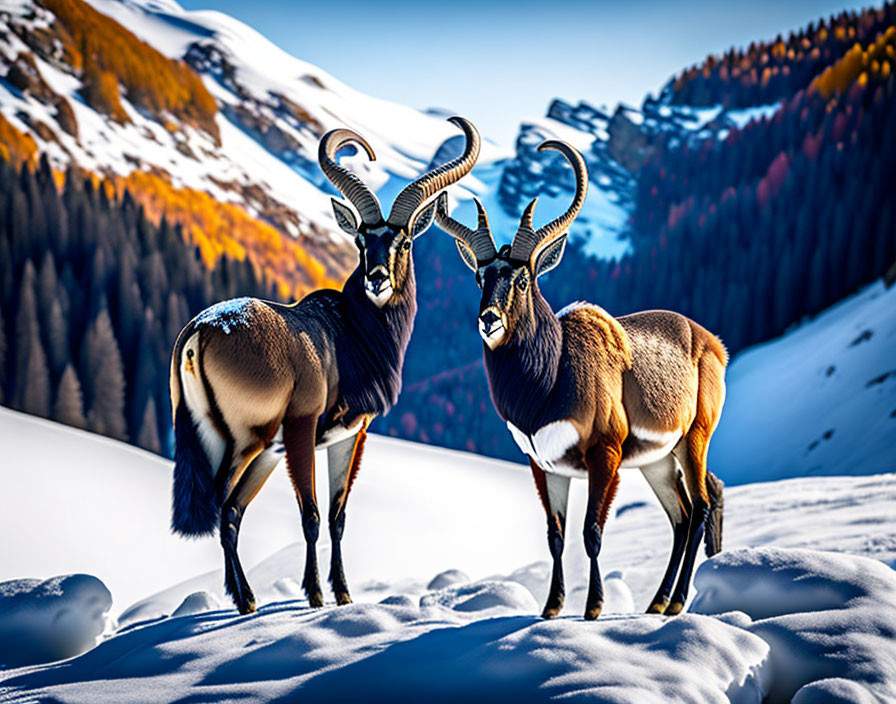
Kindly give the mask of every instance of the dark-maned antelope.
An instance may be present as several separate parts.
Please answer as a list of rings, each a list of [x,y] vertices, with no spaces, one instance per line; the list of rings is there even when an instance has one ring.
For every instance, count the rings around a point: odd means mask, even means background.
[[[570,476],[588,478],[588,498],[584,530],[585,549],[591,564],[585,619],[596,619],[602,608],[602,585],[597,562],[603,527],[618,485],[620,467],[639,467],[668,515],[674,534],[670,563],[648,611],[672,615],[680,612],[686,599],[697,550],[705,529],[706,551],[711,555],[721,549],[723,484],[706,469],[707,447],[722,410],[727,352],[719,339],[694,322],[674,312],[648,311],[614,319],[597,305],[576,302],[555,315],[539,290],[537,278],[557,266],[564,251],[568,229],[586,201],[587,171],[581,155],[567,143],[551,140],[538,147],[559,151],[570,162],[576,174],[576,193],[568,212],[539,229],[532,228],[533,200],[525,210],[512,244],[497,250],[482,206],[477,200],[478,228],[471,230],[448,215],[446,194],[439,197],[436,220],[455,239],[464,262],[474,271],[482,293],[478,326],[484,342],[484,361],[494,405],[521,450],[528,456],[537,489],[547,515],[549,548],[553,558],[553,577],[543,616],[550,619],[561,611],[565,595],[561,561]]]
[[[199,314],[179,335],[172,357],[171,390],[176,442],[172,522],[173,531],[189,536],[209,535],[218,527],[225,560],[225,586],[242,614],[255,611],[255,601],[236,552],[242,514],[285,452],[287,468],[298,499],[307,549],[303,585],[312,607],[323,605],[315,547],[319,530],[319,515],[315,492],[314,450],[327,446],[330,495],[329,529],[332,543],[330,579],[338,604],[351,602],[343,570],[340,543],[344,528],[346,500],[358,471],[369,421],[395,404],[401,387],[401,370],[416,311],[412,242],[432,224],[436,194],[469,173],[478,157],[481,139],[469,122],[456,116],[450,119],[466,134],[464,153],[406,186],[396,199],[388,218],[384,220],[376,196],[354,175],[335,161],[336,152],[353,141],[373,160],[373,150],[361,136],[345,128],[328,132],[319,145],[319,163],[324,173],[357,210],[361,221],[347,205],[334,198],[332,204],[338,225],[355,239],[360,261],[341,291],[322,289],[289,306],[245,297],[220,303]]]

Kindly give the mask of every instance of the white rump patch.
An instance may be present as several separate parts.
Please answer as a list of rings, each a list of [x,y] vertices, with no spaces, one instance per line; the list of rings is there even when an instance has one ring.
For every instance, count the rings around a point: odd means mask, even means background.
[[[198,362],[199,358],[198,339],[200,333],[194,333],[185,344],[181,355],[180,366],[180,374],[184,397],[184,401],[197,428],[197,433],[201,444],[208,458],[213,473],[217,474],[224,456],[226,445],[226,441],[214,426],[210,416],[210,408],[203,384],[199,376]],[[188,365],[188,351],[192,351],[192,365]],[[189,371],[188,366],[192,366],[193,371]]]
[[[557,462],[575,445],[580,441],[579,433],[569,420],[562,420],[550,423],[542,427],[530,437],[511,423],[507,421],[507,426],[514,440],[524,454],[530,456],[544,471],[574,476],[581,476],[583,470]]]

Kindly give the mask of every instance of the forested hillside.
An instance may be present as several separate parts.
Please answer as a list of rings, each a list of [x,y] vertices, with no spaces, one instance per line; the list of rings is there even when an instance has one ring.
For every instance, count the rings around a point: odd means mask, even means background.
[[[162,219],[159,227],[152,223],[127,189],[117,196],[113,184],[84,176],[72,168],[65,176],[61,192],[45,157],[35,173],[26,161],[18,172],[7,162],[0,162],[0,401],[3,405],[132,443],[167,456],[172,452],[168,372],[170,350],[181,327],[203,308],[220,299],[241,294],[275,297],[274,281],[262,282],[250,260],[239,261],[223,253],[212,270],[203,262],[199,248],[187,243],[180,227]]]

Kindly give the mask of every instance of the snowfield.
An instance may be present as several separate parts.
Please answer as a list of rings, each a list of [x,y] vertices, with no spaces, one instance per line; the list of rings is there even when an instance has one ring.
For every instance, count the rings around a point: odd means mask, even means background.
[[[709,464],[729,485],[808,475],[873,474],[896,471],[896,285],[888,290],[879,280],[775,340],[748,349],[735,358],[726,373],[727,394],[722,419],[710,445]]]
[[[222,593],[221,559],[216,541],[185,542],[167,533],[171,463],[118,443],[2,409],[0,435],[8,451],[1,472],[10,500],[0,516],[0,609],[0,656],[7,669],[24,663],[7,653],[26,652],[31,662],[76,654],[105,631],[98,646],[61,663],[8,669],[0,673],[0,701],[119,702],[316,701],[446,701],[465,694],[496,701],[595,700],[621,702],[810,701],[884,701],[896,697],[896,475],[809,478],[734,487],[726,495],[725,552],[700,566],[690,612],[674,619],[642,614],[665,566],[672,535],[665,518],[636,469],[625,471],[600,558],[608,596],[604,614],[597,623],[582,621],[586,571],[581,536],[586,487],[574,483],[565,556],[568,597],[563,618],[546,623],[537,616],[547,589],[548,565],[542,511],[525,467],[372,436],[348,509],[345,560],[355,605],[310,610],[299,587],[303,550],[298,512],[285,471],[278,470],[247,513],[240,549],[261,606],[258,614],[240,617]],[[40,582],[68,571],[92,574],[108,586],[114,601],[102,600],[103,586],[85,575]],[[329,554],[325,530],[318,548],[324,565]]]

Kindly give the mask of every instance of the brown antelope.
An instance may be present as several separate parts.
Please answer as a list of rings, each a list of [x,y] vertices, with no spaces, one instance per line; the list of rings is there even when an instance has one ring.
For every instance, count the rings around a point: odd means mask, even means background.
[[[246,297],[217,304],[201,313],[180,332],[172,357],[171,390],[176,442],[172,529],[185,536],[211,535],[218,526],[225,562],[225,586],[242,614],[255,611],[255,601],[236,552],[242,514],[285,452],[287,469],[298,499],[306,545],[306,559],[303,584],[311,606],[323,606],[315,546],[320,526],[315,489],[314,449],[327,448],[330,495],[329,527],[332,544],[330,578],[337,603],[351,602],[343,570],[341,548],[347,498],[358,470],[369,422],[395,404],[401,387],[401,370],[416,311],[416,292],[411,243],[432,224],[436,194],[469,173],[479,155],[480,138],[473,126],[462,117],[449,118],[466,134],[464,153],[406,186],[397,197],[388,218],[384,220],[377,197],[354,175],[335,161],[336,151],[352,142],[360,146],[372,161],[376,157],[364,138],[347,129],[332,130],[321,140],[318,157],[323,172],[357,210],[361,221],[344,202],[331,200],[338,226],[355,239],[360,261],[341,291],[321,289],[288,306]]]
[[[588,498],[584,530],[585,550],[591,562],[585,619],[596,619],[602,608],[602,585],[597,561],[604,524],[617,489],[620,467],[639,467],[667,513],[673,529],[673,547],[667,570],[648,611],[674,615],[684,607],[699,542],[705,530],[706,552],[711,555],[721,549],[723,485],[706,467],[708,444],[722,411],[727,353],[721,341],[698,324],[681,315],[666,311],[651,311],[615,318],[596,305],[575,302],[555,315],[540,292],[536,279],[558,265],[564,251],[568,229],[584,204],[587,186],[586,166],[579,152],[564,142],[550,140],[538,148],[559,151],[571,164],[576,174],[576,194],[567,212],[539,229],[532,228],[533,201],[526,207],[513,242],[497,251],[482,204],[477,201],[478,226],[474,231],[448,216],[446,194],[440,195],[436,215],[438,224],[455,238],[459,252],[482,290],[478,327],[484,342],[484,362],[494,405],[521,450],[527,455],[548,523],[548,542],[553,561],[553,577],[543,616],[550,619],[561,611],[565,594],[561,561],[570,477],[588,479]],[[671,589],[681,565],[677,585]]]

